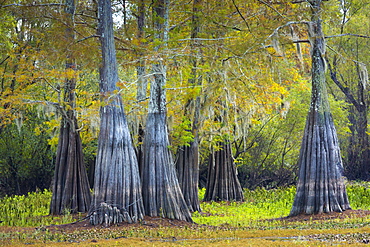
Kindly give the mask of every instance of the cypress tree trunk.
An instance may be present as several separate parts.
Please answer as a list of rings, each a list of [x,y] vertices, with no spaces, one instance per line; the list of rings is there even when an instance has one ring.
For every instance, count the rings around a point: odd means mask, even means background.
[[[357,69],[358,81],[356,86],[356,82],[351,88],[337,77],[336,67],[337,61],[334,60],[332,69],[332,65],[328,62],[330,74],[331,78],[340,89],[346,97],[346,101],[350,104],[348,117],[350,124],[351,135],[349,137],[349,144],[347,148],[347,165],[345,168],[345,174],[349,179],[354,180],[359,179],[364,180],[368,180],[370,177],[369,162],[370,164],[370,145],[367,132],[368,126],[368,122],[367,118],[369,105],[369,99],[366,88],[367,80],[367,71],[362,71],[362,66],[356,60],[355,62]]]
[[[146,214],[150,216],[159,216],[173,219],[177,219],[192,222],[191,216],[189,210],[185,201],[177,179],[174,162],[169,147],[168,132],[166,122],[166,113],[162,111],[158,112],[150,110],[147,117],[146,130],[143,147],[143,155],[142,186],[144,206]],[[154,88],[153,84],[150,88]]]
[[[146,100],[147,96],[147,90],[148,80],[146,77],[146,68],[143,49],[138,51],[138,63],[136,67],[137,77],[137,100],[138,102]],[[144,38],[145,16],[145,1],[143,0],[138,1],[137,13],[138,11],[137,18],[137,22],[138,30],[137,37],[141,45],[143,45],[142,39]],[[142,141],[144,136],[143,125],[143,121],[140,117],[139,123],[136,127],[138,128],[138,144],[136,150],[137,155],[139,164],[139,170],[141,173],[142,167],[141,163],[143,154],[142,151]]]
[[[206,191],[204,201],[243,201],[244,199],[243,192],[241,186],[237,177],[237,173],[235,163],[234,165],[231,149],[231,144],[228,142],[220,144],[221,149],[212,153],[209,159],[207,180]]]
[[[368,125],[367,117],[368,107],[367,97],[363,90],[363,86],[361,82],[358,83],[357,88],[357,99],[347,86],[344,86],[338,79],[335,72],[329,66],[331,77],[334,82],[335,82],[345,95],[349,104],[353,104],[349,108],[349,113],[348,118],[351,123],[349,127],[351,131],[351,135],[349,137],[349,144],[347,150],[347,165],[345,168],[345,174],[349,179],[354,180],[358,179],[365,180],[369,178],[370,147],[367,131]]]
[[[350,127],[351,131],[351,135],[349,138],[350,145],[348,147],[348,165],[345,173],[348,178],[355,180],[355,179],[368,180],[370,177],[369,165],[370,161],[370,147],[369,140],[367,132],[368,127],[367,114],[367,105],[365,102],[361,102],[356,109],[354,106],[350,107],[349,118],[351,125]]]
[[[191,215],[182,194],[176,174],[174,162],[169,147],[166,113],[166,96],[164,87],[166,82],[166,67],[160,62],[153,65],[153,69],[154,79],[151,84],[150,97],[143,147],[142,177],[143,187],[143,198],[145,211],[148,216],[159,216],[192,222]],[[167,41],[168,15],[168,0],[158,0],[153,3],[154,24],[157,38],[162,41]],[[155,51],[160,51],[158,46]]]
[[[77,127],[77,121],[74,110],[75,108],[75,96],[74,92],[76,85],[76,78],[65,80],[64,93],[64,100],[69,109],[65,111],[62,117],[57,152],[54,176],[53,191],[50,207],[50,214],[60,214],[68,212],[74,213],[79,212],[87,212],[89,208],[91,201],[90,187],[85,166],[83,159],[83,155],[81,139]],[[66,30],[66,41],[71,44],[74,40],[73,19],[74,18],[75,6],[74,0],[66,0],[66,6],[65,11],[68,17],[67,22],[68,26]],[[72,53],[67,56],[66,70],[75,69],[75,65]]]
[[[177,153],[176,166],[177,174],[182,193],[190,211],[193,212],[197,211],[200,212],[201,210],[199,200],[198,190],[199,176],[199,155],[198,140],[194,140],[189,146],[184,146],[180,147]]]
[[[148,81],[146,77],[146,68],[145,63],[143,58],[144,54],[140,49],[138,56],[139,56],[139,60],[138,64],[136,68],[138,80],[137,85],[137,100],[140,101],[145,100],[146,98],[147,87]],[[145,4],[144,0],[140,0],[138,3],[138,7],[137,9],[138,13],[137,18],[138,31],[137,36],[138,39],[140,44],[142,44],[142,39],[144,38],[145,16]]]
[[[325,43],[321,25],[320,13],[321,9],[321,0],[310,0],[312,11],[312,19],[309,25],[309,38],[311,43],[312,65],[312,95],[310,109],[308,115],[300,152],[299,163],[299,171],[296,196],[290,214],[292,216],[300,214],[311,214],[336,211],[341,212],[350,208],[342,175],[343,168],[337,136],[332,117],[327,96],[325,76],[325,65],[323,57],[325,50]]]
[[[176,162],[176,168],[181,189],[190,211],[194,212],[196,211],[201,212],[198,193],[199,175],[199,147],[198,128],[200,112],[200,98],[198,95],[195,100],[191,99],[185,106],[185,116],[192,112],[191,108],[194,104],[194,110],[192,126],[192,132],[194,136],[194,140],[188,144],[178,148]],[[192,40],[191,45],[191,54],[190,63],[192,67],[191,77],[188,81],[195,86],[200,86],[202,82],[201,76],[198,76],[197,70],[198,64],[198,58],[199,54],[197,37],[200,31],[200,25],[199,14],[202,0],[193,0],[192,26],[191,35]]]
[[[113,29],[113,24],[110,0],[98,0],[99,27],[102,55],[102,66],[100,72],[100,88],[105,105],[101,107],[100,112],[101,121],[100,126],[100,132],[98,142],[98,151],[96,160],[93,202],[90,211],[90,223],[94,225],[101,224],[109,225],[125,221],[131,223],[142,219],[144,214],[142,200],[140,179],[136,155],[132,144],[120,95],[115,95],[116,84],[119,80],[116,59]]]
[[[50,214],[61,214],[69,212],[71,213],[84,212],[88,211],[91,201],[90,187],[83,159],[82,146],[80,135],[75,128],[77,122],[75,118],[68,118],[63,116],[61,125],[57,151],[55,171],[54,174],[53,193],[50,208]],[[74,121],[75,124],[71,124],[70,121]]]

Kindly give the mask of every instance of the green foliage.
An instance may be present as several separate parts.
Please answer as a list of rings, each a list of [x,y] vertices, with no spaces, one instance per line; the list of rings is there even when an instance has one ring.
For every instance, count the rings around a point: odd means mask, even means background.
[[[246,189],[244,192],[245,202],[222,202],[218,203],[214,202],[201,204],[202,212],[193,214],[193,219],[197,224],[217,225],[215,226],[226,225],[237,227],[247,227],[253,225],[255,225],[258,220],[283,217],[289,214],[293,201],[295,193],[295,188],[292,187],[268,190],[262,188],[258,188],[255,190],[250,190]]]
[[[352,209],[357,209],[370,210],[370,184],[367,182],[350,182],[350,183],[347,187],[347,192],[350,203]]]
[[[18,196],[16,195],[11,197],[7,196],[1,199],[0,200],[1,207],[0,208],[0,218],[3,222],[0,225],[15,226],[20,226],[24,227],[29,226],[43,226],[47,225],[56,224],[70,223],[72,220],[72,216],[68,214],[63,215],[62,217],[58,217],[48,216],[50,203],[52,194],[50,191],[45,190],[41,192],[32,192],[25,195]]]
[[[73,221],[72,215],[67,214],[61,217],[48,216],[48,212],[51,195],[50,191],[35,192],[20,196],[5,197],[0,200],[0,212],[1,226],[40,227],[35,230],[28,232],[15,230],[3,232],[0,231],[0,245],[3,240],[35,242],[41,241],[44,245],[49,242],[66,242],[81,241],[91,246],[89,239],[96,239],[100,240],[107,239],[131,239],[135,238],[156,239],[159,245],[165,242],[183,239],[202,239],[202,242],[208,239],[222,238],[239,240],[247,237],[249,242],[254,238],[260,238],[264,236],[305,236],[318,233],[333,233],[338,234],[339,229],[345,229],[347,235],[353,231],[358,232],[367,230],[360,228],[369,225],[369,218],[351,218],[340,220],[290,222],[286,221],[274,221],[269,219],[287,216],[291,207],[295,192],[295,187],[287,187],[270,190],[260,188],[244,191],[245,202],[241,203],[237,202],[202,203],[202,212],[193,212],[193,220],[200,225],[194,227],[185,226],[177,227],[146,227],[143,221],[143,227],[95,228],[89,228],[73,231],[50,231],[46,228],[39,226],[46,226],[52,224],[65,224]],[[369,209],[370,182],[351,182],[346,186],[353,209]],[[205,190],[201,189],[199,195],[202,199]],[[205,246],[211,243],[206,241]],[[275,233],[269,232],[275,229]]]
[[[31,108],[27,111],[18,113],[19,118],[14,123],[3,128],[0,134],[0,196],[15,194],[25,194],[30,191],[34,191],[38,188],[39,189],[49,188],[51,181],[54,166],[52,158],[54,154],[48,144],[49,135],[45,131],[45,118],[41,116],[37,117],[37,110]],[[40,131],[36,135],[34,132],[36,128]]]
[[[172,137],[172,145],[175,147],[186,145],[190,145],[189,143],[193,141],[194,137],[193,133],[191,131],[191,121],[185,117],[183,117],[182,121],[174,126],[173,129],[174,133]]]
[[[244,192],[245,202],[222,202],[218,203],[214,202],[201,204],[202,213],[197,212],[193,214],[193,220],[197,223],[218,226],[245,227],[274,227],[279,223],[267,222],[262,222],[262,220],[284,217],[289,215],[293,202],[296,190],[293,186],[289,187],[267,190],[263,188],[258,188],[254,190],[245,189]],[[347,185],[347,191],[352,209],[370,210],[370,183],[366,182],[361,183],[351,183]],[[319,227],[331,227],[328,225],[323,225]],[[204,192],[201,189],[200,194]]]

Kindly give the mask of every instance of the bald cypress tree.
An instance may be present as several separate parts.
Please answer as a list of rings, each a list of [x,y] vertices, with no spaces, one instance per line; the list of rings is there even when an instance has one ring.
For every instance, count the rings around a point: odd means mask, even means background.
[[[100,114],[101,120],[95,171],[94,195],[90,211],[90,223],[94,225],[99,224],[103,224],[108,225],[124,221],[129,223],[138,221],[143,218],[144,213],[141,192],[141,186],[137,158],[131,140],[121,98],[117,91],[116,83],[119,81],[114,40],[111,0],[98,0],[99,34],[101,45],[102,64],[100,70],[100,90],[102,95],[103,105],[100,110]]]
[[[143,158],[141,175],[143,186],[142,188],[145,213],[150,216],[160,216],[168,218],[183,220],[191,222],[191,215],[182,194],[176,173],[174,161],[169,146],[169,142],[167,125],[166,94],[165,90],[166,78],[166,68],[160,58],[152,67],[152,71],[154,78],[151,83],[150,92],[150,97],[143,146]],[[155,0],[153,3],[153,12],[155,35],[156,39],[166,42],[168,29],[168,10],[169,0]],[[158,46],[154,49],[158,52],[161,48]]]
[[[342,176],[343,167],[337,135],[329,105],[326,87],[324,53],[325,55],[325,42],[324,35],[322,30],[321,9],[322,0],[308,0],[312,13],[311,20],[308,24],[309,32],[309,39],[311,44],[312,72],[312,90],[311,103],[307,119],[299,157],[299,172],[296,195],[290,215],[323,213],[336,211],[341,212],[350,208],[344,183]]]
[[[244,201],[243,191],[237,176],[237,172],[232,153],[231,145],[229,141],[225,141],[219,144],[220,147],[219,150],[214,150],[210,155],[208,165],[208,171],[206,188],[206,192],[204,197],[204,201]]]
[[[200,96],[198,96],[194,99],[191,99],[186,103],[184,115],[187,116],[192,117],[192,125],[190,130],[194,137],[194,139],[186,145],[180,146],[177,151],[176,158],[176,168],[181,189],[190,211],[194,212],[197,211],[201,211],[198,194],[199,178],[199,144],[200,140],[198,130],[199,126],[200,110]],[[201,23],[200,17],[201,7],[204,1],[200,0],[193,0],[193,8],[191,30],[190,37],[191,35],[191,44],[190,42],[191,52],[190,63],[192,67],[189,82],[194,86],[200,86],[202,83],[202,77],[198,71],[198,66],[200,63],[199,54],[201,53],[199,47],[200,45],[197,39],[199,35]]]
[[[91,202],[91,196],[89,183],[83,157],[82,141],[78,130],[78,126],[75,111],[75,99],[76,77],[66,79],[64,86],[64,101],[68,108],[63,111],[57,150],[56,162],[54,175],[53,192],[50,208],[50,214],[60,214],[68,212],[74,213],[81,212],[87,212]],[[73,28],[74,26],[75,0],[66,0],[65,10],[67,26],[65,33],[66,42],[70,44],[74,42],[75,37]],[[74,70],[76,67],[73,52],[67,53],[66,70]]]

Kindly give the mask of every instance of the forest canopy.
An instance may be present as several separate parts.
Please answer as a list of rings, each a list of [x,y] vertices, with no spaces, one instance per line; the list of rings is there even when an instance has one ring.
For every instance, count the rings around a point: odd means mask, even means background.
[[[114,33],[119,79],[116,84],[117,90],[101,96],[99,86],[99,70],[101,53],[97,28],[97,1],[82,0],[77,3],[72,26],[65,11],[65,3],[50,1],[4,0],[0,5],[0,195],[20,194],[51,187],[57,149],[61,119],[69,110],[74,112],[81,137],[85,164],[91,186],[93,182],[100,119],[99,109],[107,105],[106,101],[119,95],[122,99],[133,144],[138,154],[146,121],[151,86],[144,83],[156,77],[149,68],[139,78],[137,71],[140,66],[151,67],[160,60],[166,68],[166,111],[171,153],[176,157],[180,146],[185,146],[195,140],[199,140],[199,187],[206,187],[207,167],[212,152],[222,149],[222,143],[230,143],[233,159],[236,165],[241,186],[252,190],[258,187],[272,188],[295,184],[298,174],[298,157],[311,95],[311,60],[308,22],[310,18],[309,1],[242,1],[238,0],[218,1],[199,1],[195,9],[192,1],[170,1],[167,38],[159,38],[154,24],[164,21],[150,11],[152,1],[112,1]],[[322,2],[322,26],[326,42],[326,77],[330,106],[340,143],[345,175],[349,179],[369,180],[368,107],[368,80],[370,20],[367,16],[370,10],[370,4],[360,0],[333,0]],[[76,77],[75,101],[73,105],[65,101],[65,81]],[[66,39],[67,28],[73,29],[74,40]],[[74,66],[65,69],[70,56],[74,58]],[[140,16],[145,17],[144,23],[139,24]],[[194,125],[194,114],[198,114]]]

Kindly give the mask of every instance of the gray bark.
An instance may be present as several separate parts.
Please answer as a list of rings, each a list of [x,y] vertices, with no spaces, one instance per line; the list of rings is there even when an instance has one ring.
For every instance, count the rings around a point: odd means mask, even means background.
[[[76,85],[76,78],[65,80],[64,93],[64,100],[69,109],[63,112],[61,122],[59,139],[58,143],[56,161],[53,188],[53,193],[50,206],[50,214],[56,214],[84,212],[88,211],[91,201],[90,187],[84,162],[83,157],[82,145],[80,135],[78,131],[77,121],[74,110],[75,108],[75,96],[74,92]],[[73,18],[74,18],[75,6],[74,0],[66,0],[66,6],[65,10],[67,18],[66,42],[71,43],[74,41]],[[72,53],[67,55],[66,69],[73,69],[76,67]]]
[[[143,160],[142,164],[143,198],[145,211],[148,216],[158,216],[192,222],[191,215],[182,194],[176,174],[174,162],[169,147],[166,113],[166,95],[164,87],[166,82],[166,68],[159,60],[158,63],[153,65],[153,69],[154,79],[151,84],[149,105],[143,147]],[[163,41],[167,41],[168,13],[168,1],[162,0],[158,0],[153,3],[154,24],[156,33],[156,37]],[[159,46],[155,49],[159,52]]]
[[[136,67],[138,80],[137,85],[137,100],[140,101],[145,100],[146,98],[147,87],[148,81],[146,77],[146,68],[145,63],[143,58],[144,54],[141,49],[138,54],[139,58],[139,61],[137,67]],[[138,11],[137,20],[138,30],[137,39],[138,37],[140,43],[142,43],[141,40],[144,36],[145,18],[145,5],[144,0],[140,0],[138,4]]]
[[[198,139],[193,142],[189,143],[189,146],[186,145],[179,148],[177,152],[176,164],[176,168],[178,176],[179,184],[185,200],[190,211],[193,212],[197,211],[200,212],[201,210],[199,200],[198,190],[199,178],[199,156]]]
[[[312,18],[309,27],[309,37],[311,45],[312,67],[312,97],[301,147],[299,161],[299,170],[296,195],[290,215],[325,213],[334,211],[341,212],[350,208],[344,183],[342,176],[343,167],[338,140],[331,113],[327,96],[325,76],[325,63],[323,58],[325,51],[325,42],[322,30],[320,17],[321,7],[321,0],[311,0]]]
[[[358,63],[357,65],[358,81],[354,87],[350,87],[338,79],[337,75],[336,68],[332,68],[328,60],[329,69],[331,78],[344,94],[347,102],[352,105],[349,108],[349,114],[348,118],[351,124],[349,127],[351,131],[349,139],[350,144],[347,149],[347,156],[348,164],[345,170],[345,173],[348,178],[353,180],[357,179],[368,180],[370,176],[369,164],[370,162],[370,145],[367,132],[368,126],[368,122],[367,118],[369,105],[369,99],[367,95],[367,91],[364,87],[364,83],[361,79]],[[333,65],[336,66],[336,60]]]
[[[189,100],[185,106],[185,116],[191,115],[193,111],[192,129],[191,130],[194,136],[194,140],[186,145],[178,148],[176,162],[176,168],[181,189],[190,211],[194,212],[197,211],[201,211],[198,194],[199,176],[199,145],[198,130],[200,110],[200,98],[198,95],[195,100],[193,99]],[[203,83],[201,77],[197,71],[200,51],[197,39],[200,31],[200,19],[199,17],[202,0],[194,0],[193,3],[192,26],[191,31],[191,54],[190,63],[192,67],[192,71],[189,80],[189,82],[195,86],[199,86]],[[195,108],[192,111],[191,107]]]
[[[243,201],[244,199],[243,192],[241,186],[237,177],[237,173],[235,164],[234,164],[231,150],[231,146],[229,142],[225,143],[220,144],[221,149],[213,152],[209,159],[206,192],[204,197],[204,201]]]
[[[95,179],[93,200],[90,211],[90,223],[94,225],[101,224],[110,225],[124,221],[131,223],[142,219],[144,214],[141,190],[141,186],[136,155],[133,147],[124,112],[123,105],[120,95],[113,93],[117,90],[116,83],[119,82],[114,41],[112,14],[110,0],[98,0],[99,27],[102,55],[102,66],[100,72],[100,88],[105,105],[100,108],[101,121],[95,170]]]
[[[148,80],[146,76],[146,68],[144,56],[143,47],[140,47],[138,54],[138,63],[136,67],[137,77],[137,102],[143,101],[147,99],[147,90]],[[140,45],[144,45],[142,42],[142,38],[144,38],[145,16],[145,0],[139,0],[137,10],[138,11],[137,18],[137,22],[138,30],[137,37],[139,40]],[[139,167],[140,173],[142,169],[142,163],[141,165],[142,157],[142,143],[144,131],[143,130],[143,122],[141,118],[139,124],[134,127],[138,128],[138,144],[136,148],[137,157],[138,157]]]

